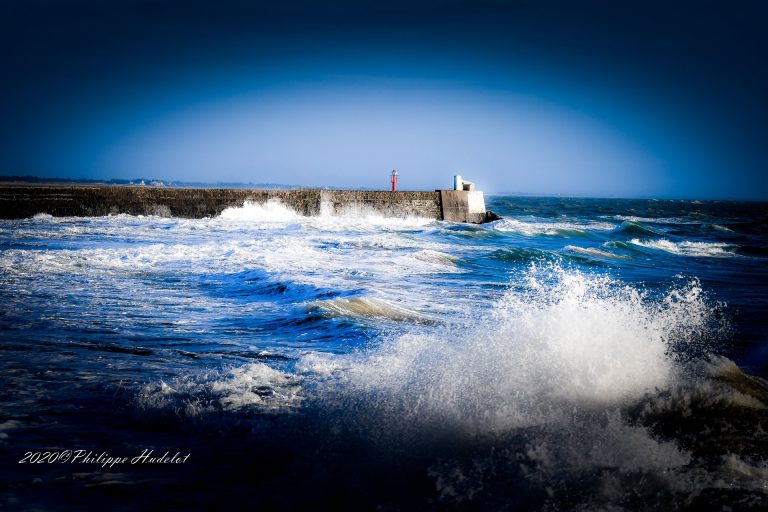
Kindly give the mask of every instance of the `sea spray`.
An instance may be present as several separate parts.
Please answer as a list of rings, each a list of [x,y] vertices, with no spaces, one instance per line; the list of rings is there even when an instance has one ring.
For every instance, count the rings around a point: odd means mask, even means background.
[[[463,330],[454,326],[425,333],[411,333],[394,338],[359,354],[344,356],[312,354],[304,357],[296,367],[303,372],[328,375],[334,365],[339,369],[330,401],[345,403],[344,407],[372,408],[390,413],[393,429],[406,418],[427,424],[442,423],[460,427],[470,433],[486,433],[558,421],[571,410],[621,403],[668,384],[674,375],[675,363],[669,352],[671,343],[689,341],[706,329],[708,307],[695,282],[671,291],[661,300],[653,300],[639,290],[609,278],[551,266],[540,268],[533,265],[527,276],[498,302],[492,313]]]
[[[247,222],[276,223],[283,223],[294,222],[298,220],[300,216],[293,210],[285,205],[278,199],[272,199],[263,204],[250,201],[245,201],[242,207],[230,207],[223,210],[219,217],[220,219],[228,221]]]

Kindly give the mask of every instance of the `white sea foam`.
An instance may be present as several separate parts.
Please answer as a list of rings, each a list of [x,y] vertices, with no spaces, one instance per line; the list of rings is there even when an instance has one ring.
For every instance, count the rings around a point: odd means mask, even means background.
[[[588,222],[584,223],[562,222],[524,221],[516,219],[503,219],[492,224],[493,229],[504,232],[511,232],[525,236],[536,236],[540,235],[555,236],[577,236],[586,234],[589,231],[609,231],[615,228],[616,224],[605,222]]]
[[[187,417],[194,417],[219,411],[232,411],[250,407],[261,412],[288,412],[299,406],[302,400],[301,389],[301,378],[295,375],[278,371],[264,364],[256,363],[229,370],[222,374],[211,372],[199,375],[179,377],[169,382],[161,381],[157,383],[144,386],[137,398],[138,406],[147,409],[171,411]]]
[[[701,224],[701,221],[686,219],[678,217],[647,217],[635,216],[615,215],[610,218],[622,221],[627,221],[639,223],[667,224],[672,225],[696,225]]]
[[[227,208],[220,214],[219,218],[227,221],[269,223],[281,223],[281,224],[298,221],[300,216],[293,210],[285,205],[277,199],[273,199],[263,204],[250,201],[246,201],[242,207],[231,207]]]
[[[735,245],[719,242],[708,242],[688,241],[676,242],[666,239],[644,240],[635,238],[630,241],[631,244],[642,247],[663,251],[675,255],[697,257],[731,257],[736,255],[734,251]]]
[[[420,312],[438,302],[430,295],[437,287],[413,283],[416,276],[466,272],[457,263],[457,257],[444,251],[456,251],[457,247],[413,235],[409,232],[419,225],[419,234],[429,229],[427,219],[394,219],[373,216],[360,219],[341,217],[308,218],[297,215],[275,202],[262,205],[252,204],[226,211],[222,217],[199,219],[140,218],[129,216],[102,217],[66,223],[41,222],[23,236],[33,239],[79,238],[86,242],[78,245],[68,243],[60,250],[38,250],[34,247],[0,251],[0,271],[17,279],[25,279],[29,276],[77,276],[88,281],[102,275],[101,283],[108,285],[116,281],[110,276],[139,277],[146,274],[181,277],[235,274],[256,270],[261,271],[266,278],[339,291],[356,291],[372,288],[377,299],[401,304],[407,309]],[[41,280],[46,293],[69,294],[69,287],[56,288]],[[462,302],[462,296],[441,301],[441,307],[446,303]],[[87,242],[90,238],[103,239],[109,242],[95,245]],[[17,241],[22,234],[11,230]],[[476,250],[468,246],[458,251]]]
[[[332,212],[327,205],[322,205],[320,215],[307,217],[300,215],[277,199],[273,199],[264,204],[248,201],[241,207],[232,207],[225,209],[217,219],[225,221],[245,222],[253,224],[266,223],[284,224],[289,223],[300,223],[306,227],[326,231],[370,231],[391,230],[396,231],[420,229],[436,221],[434,219],[412,216],[386,216],[372,209],[358,206],[354,207],[350,206],[338,212]]]
[[[620,259],[628,259],[631,257],[627,255],[618,254],[606,251],[591,247],[582,247],[570,245],[566,245],[564,249],[568,251],[592,257],[596,256],[601,258]]]
[[[391,217],[372,212],[363,212],[356,214],[346,212],[342,214],[325,214],[315,217],[305,217],[308,226],[325,231],[399,231],[421,230],[430,225],[437,222],[433,219],[413,216],[403,217]]]

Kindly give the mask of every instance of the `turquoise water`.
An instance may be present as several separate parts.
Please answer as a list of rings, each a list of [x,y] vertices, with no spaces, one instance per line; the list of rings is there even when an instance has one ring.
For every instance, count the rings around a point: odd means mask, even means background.
[[[0,223],[0,362],[3,380],[0,408],[0,454],[3,471],[0,503],[20,509],[232,507],[396,509],[623,509],[720,507],[725,504],[758,509],[767,504],[768,306],[768,211],[766,203],[495,197],[487,205],[505,219],[477,227],[415,218],[393,219],[362,211],[349,216],[304,218],[275,203],[226,210],[219,218],[194,220],[151,217],[54,218],[46,215]],[[191,455],[181,464],[20,463],[27,452],[81,450],[118,457],[140,455],[144,449]]]

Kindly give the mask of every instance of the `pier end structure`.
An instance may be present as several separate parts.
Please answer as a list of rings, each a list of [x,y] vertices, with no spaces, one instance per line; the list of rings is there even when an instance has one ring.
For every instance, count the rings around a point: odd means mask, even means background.
[[[437,190],[440,196],[441,212],[442,220],[453,222],[470,223],[483,223],[492,220],[489,216],[496,217],[487,211],[485,205],[483,192],[474,190]]]

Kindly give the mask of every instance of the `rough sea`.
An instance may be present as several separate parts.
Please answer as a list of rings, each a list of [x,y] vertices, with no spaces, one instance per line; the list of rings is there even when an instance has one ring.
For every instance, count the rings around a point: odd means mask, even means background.
[[[278,203],[227,209],[218,217],[198,220],[155,217],[56,218],[46,215],[0,223],[0,507],[9,510],[605,510],[768,510],[768,305],[768,203],[517,197],[490,197],[488,207],[505,218],[485,225],[464,225],[417,218],[385,218],[364,210],[341,216],[300,217]]]

